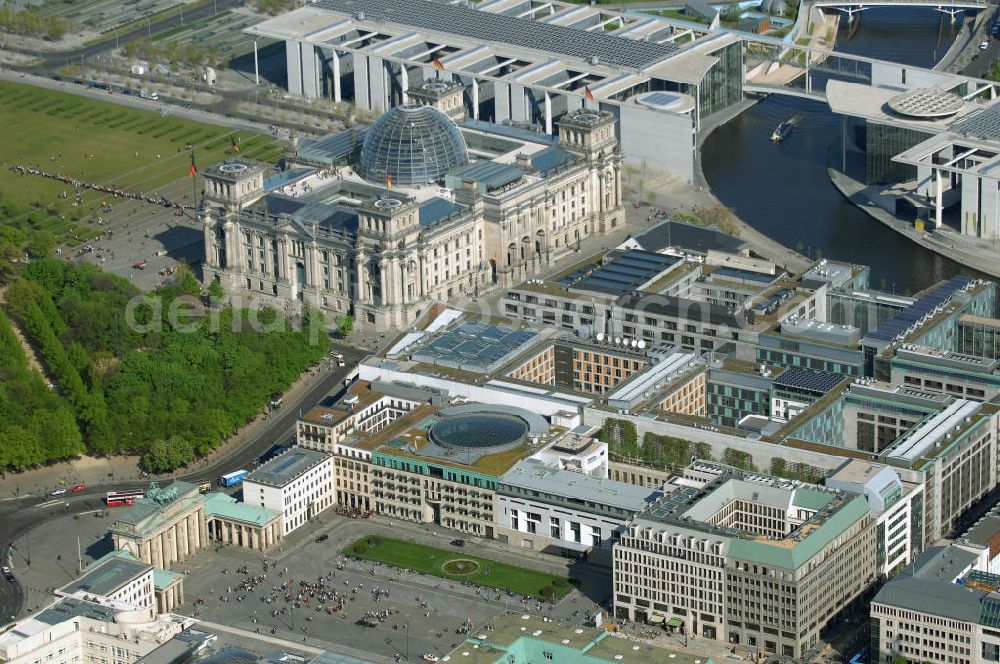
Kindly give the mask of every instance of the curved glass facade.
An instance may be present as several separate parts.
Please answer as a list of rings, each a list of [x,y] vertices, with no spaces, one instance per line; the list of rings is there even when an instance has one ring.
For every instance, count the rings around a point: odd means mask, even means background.
[[[427,184],[437,181],[447,172],[468,162],[467,148],[463,137],[455,124],[441,112],[429,106],[403,105],[392,108],[380,117],[366,133],[360,160],[360,174],[368,180],[384,185],[389,177],[393,185],[404,186]]]

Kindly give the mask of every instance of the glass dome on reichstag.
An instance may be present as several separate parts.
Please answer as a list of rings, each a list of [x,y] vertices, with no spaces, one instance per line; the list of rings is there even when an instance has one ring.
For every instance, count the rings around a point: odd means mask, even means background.
[[[468,162],[467,148],[463,137],[453,121],[434,107],[408,104],[392,108],[377,119],[366,133],[362,149],[359,167],[360,174],[371,182],[385,184],[388,176],[394,186],[409,186],[427,184],[437,181],[447,172]]]

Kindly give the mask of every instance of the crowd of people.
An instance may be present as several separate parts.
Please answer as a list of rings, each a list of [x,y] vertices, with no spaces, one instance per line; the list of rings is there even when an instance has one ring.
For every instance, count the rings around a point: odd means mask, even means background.
[[[192,210],[193,206],[172,202],[159,194],[152,194],[131,192],[124,189],[103,184],[92,183],[69,176],[51,172],[36,167],[11,164],[8,169],[23,176],[37,176],[59,181],[74,187],[78,190],[83,189],[88,189],[128,200],[134,200],[181,210]],[[76,198],[79,202],[79,193]]]

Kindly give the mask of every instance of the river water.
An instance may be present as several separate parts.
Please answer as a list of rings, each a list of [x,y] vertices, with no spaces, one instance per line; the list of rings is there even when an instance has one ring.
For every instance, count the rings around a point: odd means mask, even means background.
[[[827,171],[829,151],[837,148],[841,120],[824,103],[773,94],[715,131],[703,142],[702,165],[707,182],[717,197],[752,226],[785,245],[809,254],[872,266],[872,287],[903,293],[916,291],[955,274],[975,274],[962,266],[925,249],[889,229],[846,200],[831,183]],[[874,8],[863,11],[860,25],[851,35],[842,20],[836,50],[870,57],[929,67],[952,45],[955,29],[943,14],[928,8]],[[769,137],[777,123],[794,117],[798,124],[785,141],[774,144]]]

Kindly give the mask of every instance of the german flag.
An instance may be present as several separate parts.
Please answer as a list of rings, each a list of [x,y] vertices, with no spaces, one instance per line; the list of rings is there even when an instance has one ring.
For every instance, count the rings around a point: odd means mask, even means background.
[[[192,150],[191,155],[189,170],[189,174],[192,178],[198,173],[195,161],[195,156]]]
[[[393,185],[392,186],[392,181],[391,176],[387,174],[386,178],[387,188],[387,189],[391,190]]]
[[[594,96],[591,91],[590,92],[589,86],[585,86],[585,95],[588,101],[594,102]]]
[[[231,136],[231,146],[234,151],[238,153],[239,151],[239,146],[237,142],[236,138]]]
[[[439,58],[435,57],[433,60],[433,65],[436,69],[440,70],[444,70],[444,67]]]

